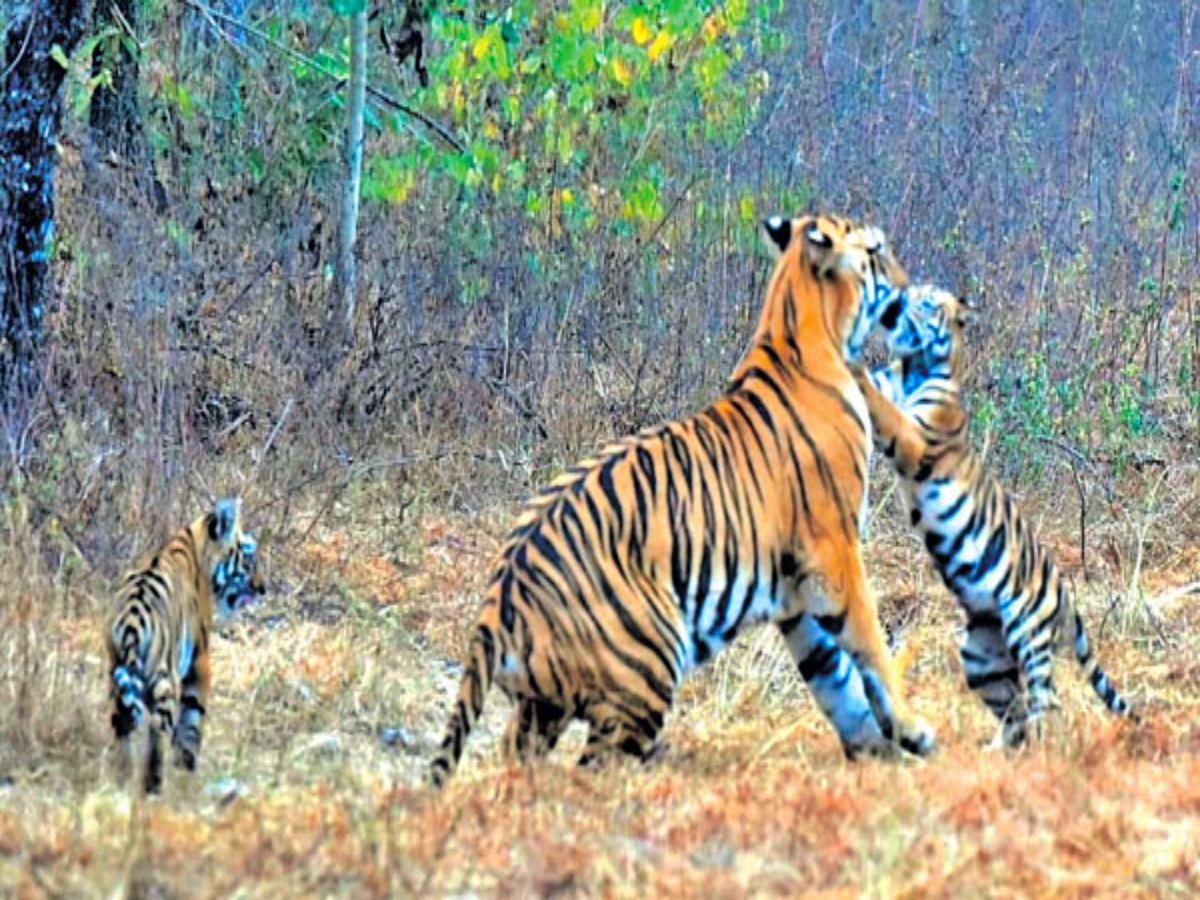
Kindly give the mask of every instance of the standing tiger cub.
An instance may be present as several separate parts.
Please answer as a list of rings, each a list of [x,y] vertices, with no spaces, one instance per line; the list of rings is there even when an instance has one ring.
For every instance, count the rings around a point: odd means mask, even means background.
[[[803,669],[812,648],[810,625],[830,634],[850,653],[882,736],[914,754],[928,754],[934,743],[930,729],[908,710],[894,674],[865,574],[858,537],[871,437],[868,413],[845,359],[857,358],[882,302],[908,280],[877,231],[834,217],[767,220],[766,233],[779,253],[757,327],[724,395],[698,414],[629,437],[567,472],[537,496],[513,532],[490,580],[445,738],[429,774],[437,787],[453,772],[493,682],[517,703],[506,741],[518,760],[550,751],[573,717],[590,725],[582,763],[612,749],[646,760],[659,749],[658,736],[680,679],[754,623],[774,622]]]
[[[213,509],[170,538],[160,549],[122,579],[108,628],[112,725],[121,747],[121,775],[127,777],[134,754],[133,733],[144,724],[147,728],[143,787],[147,793],[157,793],[161,786],[163,739],[170,736],[178,766],[194,770],[202,739],[201,727],[210,687],[209,642],[215,611],[223,620],[265,592],[255,570],[256,544],[253,537],[241,529],[239,502],[223,498]]]
[[[857,373],[876,432],[876,444],[895,465],[912,525],[921,533],[937,569],[965,613],[966,629],[960,652],[968,684],[1002,723],[1004,744],[1014,746],[1025,742],[1029,729],[1040,730],[1040,720],[1052,698],[1051,663],[1060,627],[1070,622],[1075,654],[1096,693],[1110,710],[1121,715],[1129,710],[1092,656],[1081,616],[1074,610],[1061,573],[1012,500],[970,447],[968,418],[961,401],[964,327],[976,310],[944,290],[924,285],[897,291],[879,315],[894,362],[870,374]]]

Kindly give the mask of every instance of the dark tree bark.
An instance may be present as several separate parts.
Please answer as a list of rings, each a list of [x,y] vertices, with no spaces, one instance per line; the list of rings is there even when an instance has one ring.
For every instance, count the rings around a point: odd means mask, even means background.
[[[89,124],[92,137],[100,151],[128,162],[140,162],[142,153],[137,97],[138,75],[138,61],[117,35],[99,44],[94,52],[91,71],[95,75],[106,69],[111,73],[111,86],[100,85],[92,96],[89,114]],[[138,5],[132,0],[95,0],[93,11],[93,31],[98,33],[108,28],[122,30],[126,24],[136,35],[138,26]]]
[[[156,176],[143,133],[138,96],[139,66],[137,56],[129,51],[127,30],[136,36],[139,30],[140,0],[94,0],[92,28],[97,35],[107,29],[116,29],[118,34],[99,43],[93,53],[92,76],[108,69],[112,85],[99,85],[92,95],[89,112],[89,129],[94,146],[108,162],[122,166],[132,172],[159,214],[165,213],[168,203],[165,187]]]
[[[50,55],[55,44],[69,57],[82,33],[85,21],[83,0],[12,0],[0,68],[0,341],[0,385],[5,401],[32,388],[36,380],[36,357],[42,331],[47,278],[54,225],[54,152],[63,109],[60,88],[67,73]]]

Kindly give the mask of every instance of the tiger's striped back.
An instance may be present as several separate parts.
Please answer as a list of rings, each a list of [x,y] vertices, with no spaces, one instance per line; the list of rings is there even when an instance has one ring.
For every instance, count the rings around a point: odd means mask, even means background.
[[[628,437],[566,473],[535,498],[513,531],[490,580],[445,738],[431,769],[431,781],[440,786],[451,775],[493,682],[517,703],[506,743],[520,760],[550,750],[572,717],[589,722],[585,763],[611,747],[644,759],[656,753],[659,733],[680,679],[754,623],[773,621],[790,634],[806,615],[820,615],[858,657],[883,731],[913,752],[929,752],[933,736],[905,707],[887,658],[858,552],[858,516],[866,487],[869,419],[843,357],[860,349],[880,299],[906,279],[877,232],[835,217],[768,221],[767,230],[780,252],[756,333],[724,396],[698,414]]]
[[[241,530],[237,501],[222,500],[209,512],[169,538],[163,546],[122,579],[107,628],[113,730],[121,746],[121,775],[127,775],[134,756],[133,735],[142,725],[146,727],[144,788],[155,793],[161,785],[162,740],[171,737],[179,764],[189,769],[195,766],[201,743],[201,726],[210,685],[209,640],[215,614],[227,618],[264,591],[255,566],[257,550],[253,536]]]
[[[901,479],[912,525],[922,536],[937,569],[966,615],[966,633],[960,652],[968,684],[1003,723],[1006,743],[1020,744],[1050,703],[1052,651],[1061,628],[1069,625],[1075,655],[1097,695],[1116,714],[1128,713],[1128,707],[1092,656],[1081,615],[1073,608],[1063,575],[1010,496],[986,468],[970,446],[967,414],[961,402],[964,327],[974,309],[948,292],[921,285],[898,293],[881,315],[895,361],[872,375],[864,388],[881,451],[893,460]]]

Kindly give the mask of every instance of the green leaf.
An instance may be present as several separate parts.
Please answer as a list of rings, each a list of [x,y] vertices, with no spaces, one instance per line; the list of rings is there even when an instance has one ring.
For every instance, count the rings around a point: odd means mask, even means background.
[[[54,43],[50,50],[50,57],[65,70],[69,70],[70,64],[68,59],[62,48],[58,43]]]

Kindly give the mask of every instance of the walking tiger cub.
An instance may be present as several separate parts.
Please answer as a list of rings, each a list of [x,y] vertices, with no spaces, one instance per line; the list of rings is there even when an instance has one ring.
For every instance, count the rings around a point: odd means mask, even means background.
[[[567,472],[536,497],[512,533],[488,586],[445,738],[430,770],[431,783],[439,787],[451,776],[493,681],[517,704],[505,741],[519,760],[550,751],[573,717],[590,724],[582,764],[612,748],[645,760],[656,752],[660,730],[680,680],[753,623],[776,622],[802,667],[812,649],[811,631],[823,626],[853,658],[879,731],[909,752],[926,755],[934,744],[931,730],[908,710],[892,668],[861,559],[858,519],[865,495],[870,434],[867,410],[845,360],[857,358],[883,301],[908,280],[877,231],[831,216],[769,220],[765,231],[779,253],[753,340],[721,398],[697,414],[629,437]]]
[[[265,592],[255,568],[256,544],[253,537],[241,529],[239,503],[227,498],[175,535],[122,579],[108,628],[112,725],[121,747],[121,774],[127,777],[133,756],[133,734],[143,723],[147,728],[144,773],[144,791],[155,794],[160,788],[163,737],[171,737],[177,765],[194,770],[202,739],[201,727],[210,687],[209,641],[215,611],[223,620]]]
[[[924,285],[897,291],[879,315],[894,362],[870,374],[855,373],[870,410],[878,447],[895,464],[912,525],[921,533],[937,569],[966,615],[966,629],[960,652],[968,684],[1001,722],[1004,744],[1014,746],[1023,743],[1031,729],[1040,732],[1042,716],[1052,698],[1051,663],[1060,627],[1070,622],[1075,654],[1095,691],[1110,710],[1124,715],[1129,709],[1092,656],[1081,616],[1074,610],[1060,572],[1015,505],[970,447],[967,415],[961,403],[964,327],[976,310],[944,290]],[[823,708],[837,701],[825,696]]]

